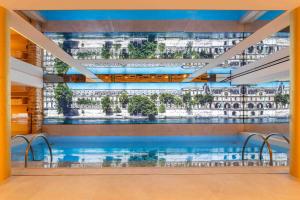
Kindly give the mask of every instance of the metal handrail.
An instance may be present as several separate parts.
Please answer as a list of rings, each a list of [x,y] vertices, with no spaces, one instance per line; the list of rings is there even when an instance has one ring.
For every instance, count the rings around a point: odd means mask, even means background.
[[[43,138],[43,139],[47,145],[50,153],[50,168],[52,165],[53,157],[52,153],[52,149],[48,140],[44,135],[40,134],[38,135],[37,135],[32,138],[27,146],[24,161],[25,159],[25,168],[27,168],[28,164],[28,154],[31,146],[34,140],[40,137]]]
[[[289,145],[290,141],[289,140],[285,135],[276,133],[272,133],[268,135],[267,136],[260,149],[260,160],[262,160],[262,155],[264,147],[266,143],[266,141],[267,143],[269,139],[274,136],[278,136],[282,137]]]
[[[11,139],[12,140],[14,140],[18,138],[22,138],[27,144],[28,145],[30,143],[28,139],[28,138],[23,135],[14,135],[16,136],[12,136]],[[30,145],[30,151],[32,156],[32,160],[35,160],[34,155],[33,149]]]
[[[273,164],[273,160],[272,151],[271,147],[269,143],[266,139],[265,137],[260,134],[256,133],[252,133],[254,134],[249,135],[245,141],[243,145],[242,154],[242,161],[246,160],[245,159],[245,154],[244,156],[245,152],[246,146],[251,138],[255,136],[259,136],[267,146],[269,151],[270,159],[270,163],[271,167]],[[260,160],[262,160],[261,157]]]

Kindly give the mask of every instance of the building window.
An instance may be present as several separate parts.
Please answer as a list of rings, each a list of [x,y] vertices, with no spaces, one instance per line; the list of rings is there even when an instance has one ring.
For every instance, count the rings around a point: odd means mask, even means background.
[[[261,103],[257,104],[257,108],[260,109],[264,108],[263,107],[263,105],[264,104]]]
[[[249,103],[248,106],[249,109],[253,109],[254,108],[254,104],[253,103]]]
[[[239,104],[238,103],[234,103],[236,104],[233,104],[233,108],[238,109],[239,108]]]
[[[229,103],[226,103],[224,106],[225,109],[229,109],[231,107]]]

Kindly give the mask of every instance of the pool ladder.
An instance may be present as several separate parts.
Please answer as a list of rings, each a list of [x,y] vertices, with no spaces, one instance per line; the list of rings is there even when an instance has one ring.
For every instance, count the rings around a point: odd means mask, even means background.
[[[250,139],[254,137],[255,136],[257,136],[263,140],[263,142],[260,148],[259,155],[259,159],[261,162],[263,158],[262,153],[263,155],[263,150],[266,144],[268,149],[270,158],[270,164],[272,167],[273,163],[273,152],[270,144],[269,141],[270,138],[276,136],[282,137],[289,145],[290,141],[289,140],[285,135],[276,133],[271,133],[266,136],[264,136],[258,133],[251,133],[246,139],[243,145],[242,152],[242,160],[244,165],[245,157],[245,153],[246,147]]]
[[[12,137],[11,139],[13,140],[18,138],[22,138],[25,142],[26,140],[27,145],[24,158],[24,167],[27,168],[28,166],[28,162],[29,152],[30,152],[32,156],[32,160],[35,161],[36,161],[34,157],[34,152],[32,146],[33,141],[34,141],[39,138],[42,138],[43,140],[46,144],[48,148],[50,155],[50,167],[52,167],[52,163],[53,159],[52,149],[50,144],[46,136],[42,134],[38,134],[31,138],[30,142],[28,139],[28,138],[23,135],[17,135]]]

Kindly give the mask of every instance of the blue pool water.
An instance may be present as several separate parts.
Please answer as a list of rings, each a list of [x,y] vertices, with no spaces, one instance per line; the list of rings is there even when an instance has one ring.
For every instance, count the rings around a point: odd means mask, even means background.
[[[244,119],[216,118],[190,118],[168,119],[155,119],[151,120],[145,119],[108,119],[86,118],[78,118],[74,119],[70,118],[45,118],[43,122],[45,124],[230,124],[253,123],[287,123],[289,122],[289,118],[274,118],[268,117],[270,118],[262,118]]]
[[[48,137],[53,150],[53,163],[60,163],[66,162],[77,163],[94,163],[111,164],[113,163],[135,165],[133,164],[146,162],[151,164],[159,162],[187,162],[192,161],[196,162],[209,161],[224,161],[241,160],[241,152],[245,136],[231,135],[229,136],[83,136],[52,136]],[[34,155],[37,160],[49,161],[49,152],[42,140],[38,140],[33,144]],[[258,152],[262,141],[252,140],[248,145],[246,152],[246,159],[258,159]],[[287,155],[288,151],[287,147],[280,146],[272,143],[273,155],[274,160],[287,160]],[[12,161],[23,161],[26,144],[19,144],[12,147]],[[264,159],[268,159],[267,149],[264,150]]]

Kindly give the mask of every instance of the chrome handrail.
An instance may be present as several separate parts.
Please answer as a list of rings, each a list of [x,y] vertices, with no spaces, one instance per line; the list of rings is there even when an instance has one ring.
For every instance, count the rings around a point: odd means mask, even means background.
[[[265,144],[266,142],[269,151],[270,159],[270,163],[271,167],[273,164],[273,160],[272,151],[271,147],[269,143],[266,139],[265,137],[260,134],[256,133],[252,133],[254,134],[249,135],[245,141],[243,145],[242,154],[242,160],[244,165],[245,156],[245,152],[246,146],[251,138],[255,136],[259,136],[263,141]],[[262,160],[261,157],[260,160]]]
[[[27,146],[24,161],[25,159],[25,168],[27,168],[28,164],[28,156],[29,150],[34,140],[40,137],[43,138],[43,139],[47,145],[50,153],[50,167],[51,167],[53,159],[52,150],[52,149],[48,140],[44,135],[40,134],[38,135],[37,135],[32,138]]]
[[[262,155],[264,147],[266,143],[266,141],[267,143],[269,139],[274,136],[278,136],[282,137],[289,145],[290,141],[289,140],[285,135],[276,133],[272,133],[268,135],[267,136],[260,149],[260,160],[262,160]]]
[[[11,139],[12,140],[14,140],[18,138],[21,138],[26,141],[27,145],[30,143],[28,139],[28,138],[23,135],[14,135],[16,136],[12,136]],[[33,149],[30,145],[30,151],[32,156],[32,160],[36,160],[34,158],[34,154]]]

